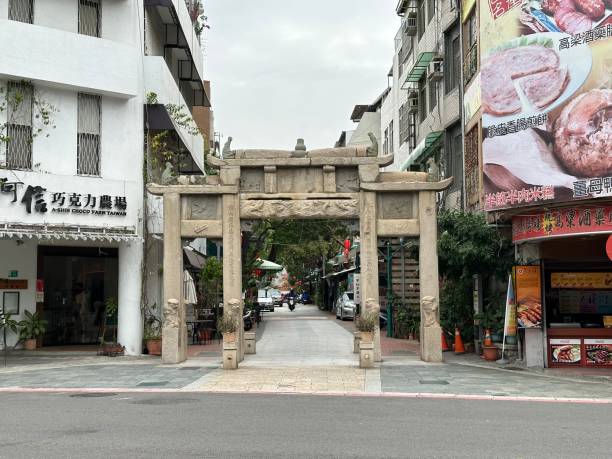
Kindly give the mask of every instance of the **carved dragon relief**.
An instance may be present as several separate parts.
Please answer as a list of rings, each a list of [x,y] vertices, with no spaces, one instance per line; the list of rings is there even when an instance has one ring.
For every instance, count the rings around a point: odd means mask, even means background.
[[[326,218],[356,218],[359,214],[359,201],[354,199],[340,200],[254,200],[242,201],[240,205],[240,214],[241,218],[252,218],[256,219],[267,218],[290,218],[303,219]]]

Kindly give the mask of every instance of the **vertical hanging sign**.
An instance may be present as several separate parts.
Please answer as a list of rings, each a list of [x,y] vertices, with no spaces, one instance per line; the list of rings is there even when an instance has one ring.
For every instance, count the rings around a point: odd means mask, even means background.
[[[518,326],[525,328],[540,328],[542,325],[542,305],[541,282],[541,273],[540,266],[516,266],[515,269],[517,314],[518,318]]]

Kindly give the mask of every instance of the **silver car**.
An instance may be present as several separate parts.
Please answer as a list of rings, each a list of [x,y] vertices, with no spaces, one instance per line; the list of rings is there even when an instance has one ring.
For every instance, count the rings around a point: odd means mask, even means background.
[[[356,305],[354,301],[354,297],[353,292],[345,292],[340,296],[336,302],[336,318],[343,320],[347,318],[351,319],[355,319],[356,309]]]

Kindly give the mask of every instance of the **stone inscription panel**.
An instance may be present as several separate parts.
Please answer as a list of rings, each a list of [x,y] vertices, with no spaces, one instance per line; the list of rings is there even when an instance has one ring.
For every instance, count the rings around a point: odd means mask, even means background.
[[[388,219],[414,219],[418,218],[418,193],[397,192],[399,193],[390,192],[388,193],[378,193],[378,212],[379,218]]]
[[[240,208],[240,217],[246,219],[284,219],[288,218],[299,219],[315,219],[336,218],[345,219],[359,217],[359,201],[355,199],[337,199],[333,200],[317,199],[312,200],[249,200],[241,201]]]
[[[306,167],[300,168],[279,168],[277,172],[277,193],[302,193],[323,192],[323,168],[310,168]]]
[[[336,188],[337,192],[359,192],[359,182],[358,169],[355,167],[336,167]]]
[[[183,197],[182,210],[182,220],[216,220],[221,219],[221,196],[194,195]]]
[[[240,191],[246,193],[262,193],[265,191],[264,170],[257,168],[245,168],[241,170],[240,187]]]

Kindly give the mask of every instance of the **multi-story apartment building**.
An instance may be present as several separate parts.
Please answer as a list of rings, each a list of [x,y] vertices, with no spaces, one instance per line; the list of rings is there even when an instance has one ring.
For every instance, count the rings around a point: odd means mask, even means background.
[[[151,169],[150,146],[147,142],[155,132],[168,131],[168,149],[182,159],[175,163],[179,169],[199,173],[203,167],[203,143],[201,135],[188,127],[193,106],[209,105],[203,86],[203,67],[192,1],[181,0],[0,0],[0,37],[5,51],[0,66],[2,141],[0,145],[0,306],[19,320],[25,311],[39,311],[48,322],[42,345],[97,344],[107,301],[118,303],[118,340],[129,354],[140,354],[142,338],[143,269],[145,208],[145,162]],[[10,336],[9,345],[15,344],[16,336]]]
[[[461,100],[461,62],[459,30],[459,11],[456,0],[399,0],[395,11],[401,18],[401,24],[395,38],[395,51],[392,67],[389,72],[390,90],[383,101],[381,109],[381,136],[383,153],[395,153],[395,162],[387,170],[428,170],[427,160],[433,158],[442,175],[455,177],[453,185],[442,197],[442,205],[456,209],[463,206],[462,194],[463,182],[462,135],[460,104]]]

